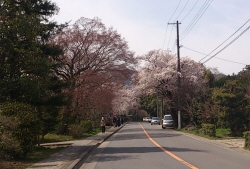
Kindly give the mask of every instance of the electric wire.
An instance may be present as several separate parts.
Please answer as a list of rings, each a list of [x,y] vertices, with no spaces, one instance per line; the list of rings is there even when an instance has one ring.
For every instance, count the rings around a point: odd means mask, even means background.
[[[193,28],[197,23],[206,11],[212,2],[214,0],[207,0],[202,7],[195,17],[185,30],[184,29],[181,39],[182,41]]]
[[[183,29],[185,30],[181,33],[184,34],[185,34],[189,28],[193,23],[199,15],[200,13],[204,8],[209,1],[210,0],[206,0],[203,4],[199,11],[198,11],[190,23],[186,28],[187,29]]]
[[[181,21],[182,23],[185,19],[191,12],[198,2],[200,0],[197,0],[195,4],[193,6],[185,16]]]
[[[233,43],[246,32],[249,30],[250,26],[248,27],[240,34],[235,38],[228,44],[215,54],[203,62],[203,64],[210,60],[224,50]]]
[[[178,8],[181,2],[181,0],[180,0],[176,8],[173,13],[168,22],[170,21]],[[168,23],[167,25],[166,32],[165,33],[164,40],[162,48],[163,50],[165,43],[166,38],[168,27]]]
[[[182,33],[182,37],[183,36],[186,34],[189,29],[197,19],[200,15],[210,0],[206,0],[203,4],[199,11],[197,13],[194,17],[190,23]]]
[[[174,51],[176,46],[176,42],[177,44],[176,39],[173,45],[172,50],[173,51]]]
[[[250,21],[250,19],[248,20],[239,28],[230,36],[218,46],[212,51],[204,57],[198,62],[200,62],[208,56],[217,49],[221,46],[233,36],[243,27]]]
[[[189,1],[190,0],[188,0],[184,6],[179,14],[176,18],[175,21],[177,21],[179,17],[182,13],[186,7]],[[173,27],[172,28],[170,37],[167,47],[168,49],[169,45],[172,35]]]
[[[177,20],[182,13],[183,11],[186,7],[189,1],[190,0],[188,0],[179,14],[176,18],[175,21]]]
[[[167,49],[168,49],[170,41],[172,36],[173,28],[175,26],[172,26],[170,37],[168,42]]]
[[[216,57],[213,57],[217,59],[218,59],[229,62],[238,64],[245,65],[246,67],[247,64],[242,63],[228,60]],[[180,46],[182,47],[189,50],[203,55],[208,55],[206,54],[201,52],[188,48],[184,46]]]

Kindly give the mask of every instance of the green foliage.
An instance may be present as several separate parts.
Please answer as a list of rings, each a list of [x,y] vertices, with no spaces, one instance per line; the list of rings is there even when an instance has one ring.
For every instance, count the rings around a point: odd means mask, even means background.
[[[157,116],[156,103],[156,95],[154,94],[151,95],[143,96],[140,98],[140,102],[141,108],[142,109],[146,110],[150,115],[151,117],[156,116]]]
[[[50,133],[49,133],[44,136],[44,137],[41,141],[41,143],[46,143],[57,142],[68,141],[73,140],[72,136],[68,135],[61,135]]]
[[[245,131],[247,132],[244,132],[245,143],[244,147],[249,150],[250,150],[250,131]]]
[[[68,128],[69,134],[75,139],[83,137],[84,132],[83,131],[82,127],[78,124],[72,124],[74,125],[70,125]]]
[[[0,121],[1,125],[1,151],[5,153],[7,155],[16,157],[17,156],[24,156],[30,151],[34,148],[35,143],[36,139],[36,134],[38,133],[40,124],[38,119],[31,106],[26,104],[14,102],[7,102],[5,103],[0,105],[1,115],[2,117]]]
[[[19,143],[15,145],[20,145],[22,152],[18,154],[24,155],[32,149],[37,135],[47,133],[53,129],[55,125],[55,120],[58,113],[57,107],[64,104],[64,98],[62,94],[62,90],[65,84],[56,73],[59,67],[65,63],[59,61],[59,56],[63,52],[58,46],[49,44],[50,38],[61,30],[66,25],[59,25],[55,22],[51,22],[49,18],[58,12],[57,6],[49,1],[36,0],[16,1],[2,0],[0,4],[0,55],[0,103],[4,103],[1,108],[4,109],[1,113],[3,117],[16,119],[17,128],[13,130],[5,123],[3,134],[11,140]]]
[[[87,121],[82,121],[80,124],[81,127],[84,133],[89,132],[91,132],[93,129],[92,122],[89,120],[85,120]]]
[[[226,128],[217,128],[216,131],[216,136],[220,138],[228,137],[230,134],[230,129]]]
[[[242,136],[242,132],[244,131],[244,125],[248,124],[247,117],[248,112],[247,107],[249,104],[246,99],[245,96],[246,91],[242,84],[239,80],[234,80],[230,81],[227,81],[223,87],[215,90],[214,91],[212,98],[216,101],[216,103],[222,107],[224,112],[225,112],[225,119],[227,122],[228,126],[231,130],[231,135],[235,137],[238,136]]]
[[[224,76],[216,79],[214,82],[214,87],[223,87],[224,85],[224,83],[225,85],[227,81],[230,81],[236,79],[236,77],[234,76],[227,75],[229,76]]]
[[[205,135],[207,135],[211,137],[216,137],[216,128],[214,124],[202,124],[202,129]]]
[[[196,126],[196,127],[200,127],[202,123],[202,113],[204,112],[202,104],[197,101],[196,99],[192,99],[190,108],[189,112],[190,110],[190,122]]]
[[[211,71],[208,69],[207,69],[204,76],[205,76],[205,78],[208,82],[207,83],[208,87],[213,87],[214,85],[215,78]]]
[[[41,120],[41,125],[40,132],[42,136],[47,135],[45,134],[56,132],[56,128],[58,123],[59,123],[59,109],[62,107],[46,106],[45,108],[45,106],[41,108],[39,112],[40,112],[39,116],[40,122]]]
[[[87,121],[83,121],[79,124],[73,124],[68,127],[69,134],[74,138],[80,138],[84,136],[84,133],[88,133],[93,131],[93,126],[91,121],[89,120],[85,120]]]

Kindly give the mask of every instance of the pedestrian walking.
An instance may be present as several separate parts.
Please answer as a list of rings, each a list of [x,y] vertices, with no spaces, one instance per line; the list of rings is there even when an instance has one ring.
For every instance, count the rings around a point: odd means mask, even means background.
[[[113,118],[113,127],[115,128],[116,127],[116,123],[117,119],[115,115]]]
[[[116,121],[116,126],[119,127],[120,127],[121,123],[121,120],[119,115]]]
[[[121,119],[121,125],[123,125],[124,121],[122,116]]]
[[[103,133],[105,133],[105,129],[106,123],[104,117],[102,117],[101,120],[100,124],[102,132]]]

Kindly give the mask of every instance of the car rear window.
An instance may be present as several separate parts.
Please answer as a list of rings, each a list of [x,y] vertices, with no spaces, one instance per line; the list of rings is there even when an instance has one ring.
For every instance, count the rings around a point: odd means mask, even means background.
[[[172,116],[164,116],[164,120],[172,120]]]

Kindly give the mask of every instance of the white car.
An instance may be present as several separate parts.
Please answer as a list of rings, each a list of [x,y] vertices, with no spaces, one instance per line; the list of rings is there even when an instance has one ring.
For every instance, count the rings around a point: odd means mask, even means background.
[[[162,129],[166,129],[164,128],[169,127],[173,128],[174,126],[173,119],[171,115],[169,113],[168,115],[164,115],[164,118],[162,119],[163,121],[162,125]]]
[[[156,124],[160,125],[160,119],[157,117],[152,117],[151,124],[151,125]]]
[[[145,117],[144,116],[143,121],[147,122],[151,122],[151,118],[147,117]]]

